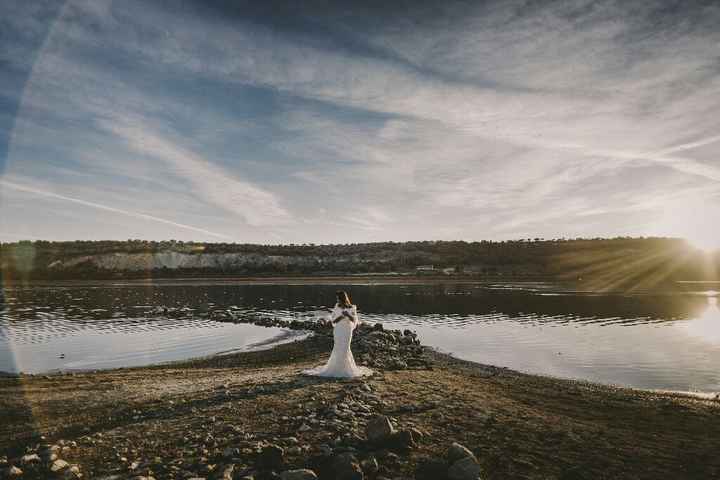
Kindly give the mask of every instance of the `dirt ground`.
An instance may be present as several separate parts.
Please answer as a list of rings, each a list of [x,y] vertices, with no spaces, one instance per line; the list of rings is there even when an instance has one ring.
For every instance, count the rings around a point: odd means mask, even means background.
[[[237,468],[254,468],[259,448],[270,443],[286,447],[283,469],[313,467],[322,453],[346,445],[361,457],[374,456],[379,464],[378,477],[395,478],[427,477],[424,464],[442,457],[452,441],[461,442],[477,455],[486,479],[720,479],[720,401],[689,396],[638,391],[522,374],[505,369],[456,360],[427,349],[428,367],[378,371],[373,377],[359,380],[326,380],[302,376],[299,371],[325,361],[331,347],[329,338],[316,336],[261,352],[242,353],[159,366],[65,375],[0,378],[0,458],[5,455],[10,462],[44,442],[71,445],[62,449],[61,458],[79,466],[85,478],[132,478],[143,470],[157,478],[186,478],[190,475],[213,478],[215,466],[232,456]],[[399,428],[414,428],[423,435],[415,447],[400,452],[376,451],[362,443],[368,416],[376,414],[388,415]],[[338,413],[334,406],[351,406]]]

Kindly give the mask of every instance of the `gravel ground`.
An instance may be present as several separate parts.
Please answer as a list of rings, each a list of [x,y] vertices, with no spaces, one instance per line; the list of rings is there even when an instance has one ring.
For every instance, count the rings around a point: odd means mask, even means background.
[[[302,376],[299,371],[325,361],[333,344],[330,335],[319,331],[309,338],[270,349],[141,368],[59,375],[0,378],[0,477],[27,478],[153,478],[157,479],[216,478],[313,478],[310,472],[279,475],[293,469],[310,469],[320,478],[392,479],[401,478],[478,478],[476,473],[459,472],[448,450],[457,441],[475,458],[464,462],[486,479],[720,479],[720,401],[676,394],[654,393],[522,374],[509,370],[457,360],[418,345],[416,339],[397,331],[383,331],[366,326],[358,331],[352,346],[357,358],[377,370],[373,377],[356,380],[329,380]],[[389,431],[377,438],[377,424],[389,423]]]

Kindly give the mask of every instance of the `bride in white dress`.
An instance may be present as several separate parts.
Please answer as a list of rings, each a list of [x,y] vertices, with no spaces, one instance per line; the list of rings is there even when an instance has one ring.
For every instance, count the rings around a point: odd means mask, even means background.
[[[356,365],[350,348],[353,331],[359,322],[356,306],[351,303],[347,292],[340,290],[337,294],[337,302],[331,313],[331,318],[333,323],[334,343],[332,352],[326,364],[309,370],[303,370],[304,374],[309,375],[327,377],[349,378],[372,375],[372,369]]]

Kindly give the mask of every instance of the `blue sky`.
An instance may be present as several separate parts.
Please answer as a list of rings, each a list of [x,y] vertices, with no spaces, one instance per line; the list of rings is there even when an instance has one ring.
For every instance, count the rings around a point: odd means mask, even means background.
[[[720,28],[720,5],[716,2],[602,1],[388,2],[52,1],[7,0],[0,3],[0,241],[143,238],[270,243],[344,243],[364,241],[644,235],[684,236],[699,244],[719,243],[713,222],[720,211]]]

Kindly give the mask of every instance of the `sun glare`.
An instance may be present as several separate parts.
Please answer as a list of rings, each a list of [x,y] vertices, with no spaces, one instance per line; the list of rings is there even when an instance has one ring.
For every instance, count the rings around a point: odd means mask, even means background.
[[[661,235],[684,238],[691,246],[709,252],[720,250],[720,232],[715,222],[718,214],[718,209],[701,198],[694,198],[674,203],[665,207],[657,223],[656,229]]]
[[[707,252],[712,252],[720,249],[720,245],[716,238],[711,236],[697,235],[685,235],[684,237],[687,242],[694,247]]]
[[[711,343],[720,343],[720,310],[718,306],[718,301],[717,297],[708,297],[708,303],[704,312],[698,317],[683,324],[687,333],[695,337]]]

